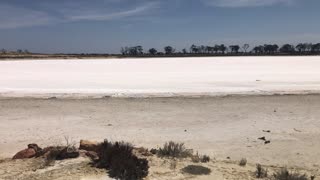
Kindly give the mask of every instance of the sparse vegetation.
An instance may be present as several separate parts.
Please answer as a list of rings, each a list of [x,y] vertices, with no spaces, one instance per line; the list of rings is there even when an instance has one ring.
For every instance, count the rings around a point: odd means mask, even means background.
[[[210,161],[210,157],[206,155],[202,155],[198,154],[198,151],[196,154],[191,157],[192,161],[192,162],[197,163],[201,162],[202,163],[206,163]]]
[[[240,166],[246,166],[247,162],[247,159],[243,158],[242,158],[239,163]]]
[[[165,143],[163,148],[160,148],[157,153],[159,155],[157,156],[163,157],[180,158],[192,157],[192,150],[189,150],[185,148],[184,143],[176,143],[172,141],[169,142]]]
[[[47,153],[44,160],[45,160],[43,165],[45,166],[49,166],[54,165],[55,162],[57,158],[60,153],[61,149],[60,151],[58,147],[54,147],[48,152]]]
[[[286,168],[282,168],[282,169],[275,173],[274,172],[274,176],[275,180],[309,180],[309,179],[306,174],[301,174],[298,172],[291,172]]]
[[[194,175],[209,175],[211,173],[211,169],[208,168],[203,166],[195,165],[189,165],[185,167],[182,170],[182,172]]]
[[[255,174],[256,178],[266,178],[268,175],[268,170],[264,168],[263,168],[261,164],[257,164],[256,167],[256,169]]]
[[[141,159],[137,157],[137,156],[133,154],[133,147],[130,143],[118,142],[112,143],[106,140],[100,145],[98,152],[99,160],[96,165],[100,168],[104,168],[109,170],[109,175],[110,177],[122,180],[138,180],[142,179],[148,175],[148,171],[149,167],[147,159]]]

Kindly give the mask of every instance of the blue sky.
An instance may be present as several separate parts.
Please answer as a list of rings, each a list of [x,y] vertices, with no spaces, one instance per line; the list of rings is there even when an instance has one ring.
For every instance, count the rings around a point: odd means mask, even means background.
[[[211,45],[224,43],[228,45],[248,43],[252,46],[257,44],[274,43],[320,42],[320,0],[314,0],[27,0],[0,0],[0,48],[13,50],[18,49],[28,49],[34,52],[61,53],[118,53],[122,46],[143,45],[145,50],[152,47],[162,50],[165,45],[173,45],[177,50],[188,48],[193,44],[199,44]]]

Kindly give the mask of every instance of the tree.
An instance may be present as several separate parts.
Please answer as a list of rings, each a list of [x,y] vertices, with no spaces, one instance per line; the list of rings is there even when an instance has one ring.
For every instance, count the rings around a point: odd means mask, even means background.
[[[206,49],[207,48],[203,45],[202,45],[198,48],[200,51],[200,53],[205,53]]]
[[[283,45],[280,49],[280,52],[285,53],[291,53],[295,52],[294,46],[289,44],[287,44]]]
[[[299,43],[296,47],[297,50],[301,53],[301,52],[305,52],[306,48],[306,45],[302,43]]]
[[[318,44],[313,44],[312,47],[312,52],[320,52],[320,43],[316,43]]]
[[[312,43],[305,43],[306,51],[312,51],[312,45],[313,47]]]
[[[166,46],[164,49],[166,54],[170,54],[174,53],[175,49],[174,51],[173,47],[169,46]]]
[[[230,48],[232,53],[238,53],[240,48],[240,46],[238,45],[233,45],[229,46]]]
[[[223,44],[222,43],[219,47],[219,49],[222,53],[223,55],[227,49],[227,47]]]
[[[253,50],[256,54],[259,53],[263,53],[264,51],[264,46],[257,46],[253,48]]]
[[[274,53],[278,51],[279,47],[277,44],[273,44],[275,45],[272,45],[273,51]]]
[[[185,54],[187,54],[187,50],[184,48],[183,50],[182,48],[182,53]]]
[[[8,53],[7,52],[5,49],[1,49],[1,53],[4,54]]]
[[[207,53],[213,53],[214,51],[214,47],[210,46],[206,46]]]
[[[142,46],[137,46],[135,47],[136,49],[138,54],[142,55],[143,54],[143,50]]]
[[[195,45],[194,44],[190,47],[190,51],[193,53],[198,53],[199,52],[199,48]]]
[[[244,44],[242,47],[242,48],[246,54],[248,48],[250,47],[249,44]]]
[[[213,51],[217,54],[220,49],[220,46],[219,45],[215,45],[213,48]]]
[[[270,53],[269,54],[277,52],[278,48],[278,45],[274,44],[274,45],[269,44],[265,44],[263,47],[263,51],[266,53]]]
[[[149,53],[152,55],[156,55],[157,54],[157,50],[155,48],[151,48],[150,50],[149,48]]]
[[[126,55],[129,54],[129,48],[127,47],[122,47],[120,51],[122,55]]]

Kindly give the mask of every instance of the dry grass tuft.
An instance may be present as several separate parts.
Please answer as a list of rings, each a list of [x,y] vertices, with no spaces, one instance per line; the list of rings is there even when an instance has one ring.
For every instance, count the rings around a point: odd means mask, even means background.
[[[157,153],[159,155],[157,156],[164,157],[181,158],[192,157],[192,150],[189,150],[185,148],[184,143],[176,143],[172,141],[165,143],[163,148],[160,148]]]
[[[286,168],[282,168],[282,169],[275,173],[274,172],[274,176],[275,180],[309,180],[309,179],[306,174],[301,174],[298,172],[288,172],[290,171]]]

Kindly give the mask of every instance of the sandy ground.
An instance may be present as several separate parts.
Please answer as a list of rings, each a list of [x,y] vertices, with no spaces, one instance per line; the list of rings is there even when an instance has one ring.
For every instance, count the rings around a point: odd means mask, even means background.
[[[184,58],[116,59],[58,60],[40,60],[0,61],[0,96],[32,96],[49,96],[53,94],[61,96],[100,96],[162,96],[195,95],[238,94],[294,93],[319,92],[320,88],[320,56],[292,56],[288,57],[226,57]]]
[[[137,146],[143,146],[149,148],[161,146],[165,142],[171,140],[185,143],[187,147],[209,155],[218,160],[224,160],[229,156],[233,161],[246,157],[251,164],[259,163],[270,165],[318,169],[320,160],[320,143],[319,139],[320,131],[320,95],[302,95],[300,96],[265,96],[182,98],[152,98],[142,99],[124,98],[84,99],[80,100],[60,99],[0,99],[0,157],[10,157],[17,151],[25,148],[26,144],[37,143],[41,145],[64,144],[64,136],[67,136],[77,142],[81,139],[102,140],[106,138],[110,140],[126,140]],[[256,139],[263,136],[272,143],[266,145],[261,141]],[[263,132],[270,129],[271,133]]]
[[[36,160],[22,161],[1,160],[10,157],[30,143],[36,143],[42,146],[64,144],[65,136],[78,143],[80,139],[85,139],[101,141],[106,138],[112,141],[121,140],[128,141],[137,146],[156,148],[171,140],[185,143],[187,147],[211,157],[214,161],[205,165],[216,172],[209,176],[195,177],[181,173],[180,169],[191,162],[178,162],[177,170],[170,169],[172,162],[161,159],[151,159],[150,179],[251,179],[256,162],[271,167],[291,167],[305,170],[319,176],[320,160],[320,95],[311,95],[311,93],[320,93],[320,57],[300,57],[235,57],[189,58],[82,60],[42,60],[0,61],[0,178],[13,179],[23,172],[19,177],[28,179],[56,179],[63,178],[78,179],[82,175],[93,174],[96,180],[98,175],[105,174],[88,167],[88,161],[73,162],[52,169],[38,170],[33,169]],[[242,158],[248,159],[248,166],[240,169],[237,162]],[[257,96],[257,94],[301,94],[299,95],[287,95]],[[266,145],[258,137],[264,137],[272,142]],[[145,96],[150,98],[113,98]],[[215,95],[239,94],[235,96],[215,96]],[[152,96],[167,96],[171,98],[156,98]],[[67,177],[70,173],[77,175]],[[252,96],[242,96],[248,93]],[[200,95],[198,98],[190,98]]]

